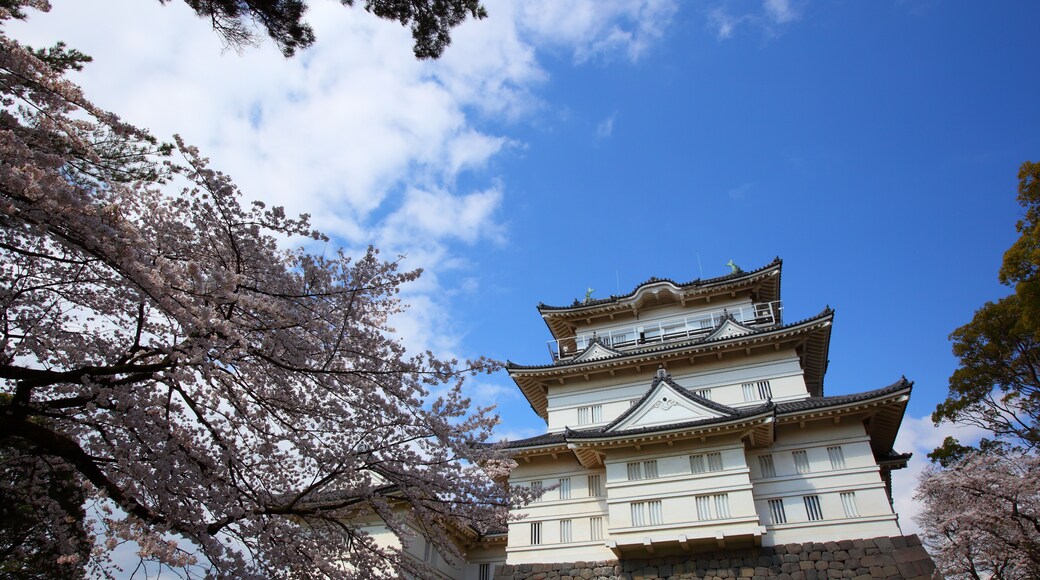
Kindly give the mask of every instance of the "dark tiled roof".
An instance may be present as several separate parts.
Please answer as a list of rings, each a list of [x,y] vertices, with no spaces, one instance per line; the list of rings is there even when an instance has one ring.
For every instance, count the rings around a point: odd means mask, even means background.
[[[775,406],[772,402],[757,407],[735,410],[733,414],[716,417],[678,423],[651,426],[621,431],[609,431],[605,428],[593,430],[577,431],[566,431],[567,439],[583,439],[604,437],[638,435],[662,431],[679,430],[689,428],[694,428],[732,421],[772,412]]]
[[[549,433],[528,438],[505,442],[505,448],[522,448],[564,444],[566,441],[565,433],[561,432]]]
[[[639,408],[651,395],[660,383],[664,382],[690,401],[727,415],[734,415],[737,410],[697,395],[676,383],[672,380],[670,375],[666,373],[662,375],[663,368],[660,368],[657,375],[654,378],[650,386],[641,398],[628,409],[608,425],[602,428],[606,432],[622,422]]]
[[[823,397],[811,397],[797,401],[787,402],[777,404],[777,411],[780,415],[858,402],[893,393],[905,389],[912,388],[913,383],[902,376],[900,380],[886,387],[866,392],[852,394]]]
[[[583,364],[589,362],[600,362],[621,359],[625,357],[665,352],[687,348],[694,346],[706,345],[733,339],[741,339],[789,329],[804,324],[817,321],[832,315],[834,311],[829,306],[819,314],[793,323],[780,326],[773,326],[755,330],[751,333],[733,336],[688,340],[676,340],[672,342],[659,343],[625,351],[613,356],[598,358],[588,361],[573,360],[577,357],[558,360],[548,364],[540,365],[521,365],[508,360],[505,366],[506,370],[534,370],[555,368]]]
[[[613,295],[606,298],[591,300],[585,302],[577,300],[569,306],[552,306],[541,303],[537,304],[539,311],[564,310],[585,307],[597,306],[621,301],[632,297],[644,286],[665,282],[681,288],[687,288],[715,284],[753,275],[783,263],[777,256],[772,262],[760,268],[746,272],[741,270],[722,276],[703,280],[699,278],[685,283],[680,283],[670,279],[653,277],[638,285],[630,293],[623,295]]]
[[[530,448],[551,445],[563,445],[572,440],[590,439],[615,436],[639,435],[654,432],[695,428],[747,418],[771,412],[777,415],[794,414],[805,411],[839,406],[872,399],[912,388],[913,383],[904,377],[889,386],[861,393],[824,397],[810,397],[802,400],[780,403],[768,402],[760,406],[747,408],[732,408],[701,397],[672,381],[669,375],[655,377],[651,386],[640,400],[608,425],[600,428],[577,430],[567,428],[562,432],[549,433],[506,443],[505,448]],[[610,431],[640,407],[662,381],[690,400],[704,406],[720,412],[722,416],[685,422],[651,426],[621,431]],[[911,454],[897,454],[893,451],[889,451],[890,456],[883,459],[909,459]]]

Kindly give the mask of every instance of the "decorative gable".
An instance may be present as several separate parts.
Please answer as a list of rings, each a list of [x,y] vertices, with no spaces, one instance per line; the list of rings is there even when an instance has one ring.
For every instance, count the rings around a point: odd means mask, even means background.
[[[595,339],[586,350],[572,359],[571,362],[581,362],[606,358],[621,354],[620,352],[604,345]]]
[[[709,340],[734,337],[751,333],[755,330],[737,321],[730,317],[725,319],[705,340]]]
[[[658,377],[647,394],[627,412],[603,430],[607,432],[620,432],[648,427],[727,417],[729,414],[722,410],[722,406],[711,402],[691,393],[672,381],[667,375],[659,371]]]

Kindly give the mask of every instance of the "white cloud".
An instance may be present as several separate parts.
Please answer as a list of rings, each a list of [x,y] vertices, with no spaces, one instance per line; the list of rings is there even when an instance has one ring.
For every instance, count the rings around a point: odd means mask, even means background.
[[[912,518],[920,512],[920,507],[914,499],[915,491],[921,474],[930,462],[926,455],[942,444],[945,437],[952,436],[964,443],[975,443],[987,433],[978,427],[946,424],[935,427],[929,416],[921,417],[905,416],[895,444],[895,449],[900,452],[910,452],[914,454],[906,469],[893,471],[894,508],[899,515],[900,527],[905,534],[920,533],[920,528]]]
[[[763,5],[764,11],[768,19],[776,23],[781,24],[797,19],[799,16],[793,8],[789,0],[764,0]]]
[[[617,113],[615,112],[598,124],[596,128],[596,136],[601,139],[610,137],[612,135],[614,123]]]
[[[446,273],[468,276],[467,287],[478,288],[464,247],[486,242],[503,243],[507,234],[499,214],[509,187],[494,175],[481,175],[493,158],[526,147],[507,133],[516,122],[555,122],[538,118],[547,108],[536,92],[550,77],[538,59],[541,49],[564,50],[580,63],[593,58],[637,60],[661,38],[677,7],[673,0],[538,2],[487,1],[489,19],[467,22],[454,31],[452,45],[438,61],[416,61],[409,29],[335,2],[312,2],[307,17],[319,39],[313,47],[286,60],[269,41],[239,53],[224,50],[218,36],[182,2],[161,3],[136,0],[53,0],[53,12],[6,25],[9,34],[37,46],[48,46],[60,39],[96,58],[76,78],[91,99],[167,141],[178,132],[239,184],[245,197],[285,206],[290,213],[310,213],[314,224],[345,246],[359,248],[374,242],[388,258],[404,254],[403,268],[424,268],[425,276],[405,290],[404,299],[413,309],[393,321],[410,348],[450,355],[460,350],[461,333],[450,324],[451,289],[442,287]],[[477,181],[457,179],[469,171]],[[460,190],[456,183],[476,183]]]
[[[739,28],[745,27],[759,30],[767,38],[773,37],[779,34],[784,26],[801,18],[801,12],[791,0],[764,0],[751,2],[747,0],[724,0],[707,11],[708,26],[720,41],[733,37]]]
[[[538,0],[521,3],[522,27],[534,36],[536,42],[566,47],[572,51],[574,60],[580,63],[597,57],[606,58],[621,55],[634,62],[644,55],[663,35],[678,7],[674,0],[577,0],[569,2],[554,0]]]

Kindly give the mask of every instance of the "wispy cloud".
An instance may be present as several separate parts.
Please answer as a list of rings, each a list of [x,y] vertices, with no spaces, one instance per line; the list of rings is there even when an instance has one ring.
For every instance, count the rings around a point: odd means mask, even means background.
[[[749,29],[757,30],[767,38],[775,36],[781,32],[785,26],[801,18],[802,13],[798,6],[790,0],[757,0],[753,2],[741,0],[724,0],[707,11],[708,28],[721,40],[732,38],[739,28],[745,27]]]
[[[602,120],[596,127],[596,136],[601,139],[609,138],[612,134],[615,120],[617,115],[616,111],[608,117]]]

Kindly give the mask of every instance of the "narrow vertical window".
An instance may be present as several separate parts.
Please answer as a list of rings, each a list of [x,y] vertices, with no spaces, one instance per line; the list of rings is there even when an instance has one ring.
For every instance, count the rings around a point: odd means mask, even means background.
[[[762,477],[767,478],[775,477],[776,475],[772,454],[762,455],[758,457],[759,465]]]
[[[708,471],[721,471],[723,468],[721,452],[717,452],[713,453],[709,453],[706,455],[708,464]]]
[[[728,498],[728,494],[715,494],[713,497],[715,509],[715,517],[718,519],[730,518],[730,514]]]
[[[561,500],[570,499],[571,497],[571,478],[561,478],[559,481],[559,497]]]
[[[490,563],[479,563],[479,569],[478,580],[491,580]]]
[[[633,462],[627,464],[627,472],[628,480],[633,481],[642,479],[642,471],[640,462]]]
[[[533,502],[538,502],[542,501],[543,489],[543,481],[532,481],[530,486],[533,497]]]
[[[846,464],[841,445],[833,447],[828,447],[827,449],[832,469],[837,470],[846,468]]]
[[[711,389],[703,389],[695,391],[696,395],[708,400],[712,400],[711,393]]]
[[[802,474],[810,473],[810,464],[805,450],[793,451],[793,455],[796,471],[797,473]]]
[[[697,515],[699,520],[708,520],[712,519],[711,510],[711,500],[710,496],[696,496],[696,503]]]
[[[822,512],[818,495],[812,495],[810,496],[804,496],[803,499],[809,521],[823,520]]]
[[[706,471],[705,464],[704,455],[691,455],[690,460],[691,472],[695,474],[703,473]]]
[[[597,423],[602,421],[602,405],[593,405],[591,408],[591,418],[593,423]]]
[[[770,383],[769,381],[759,381],[756,385],[759,397],[759,399],[764,400],[770,399],[772,395]]]
[[[659,525],[663,523],[663,517],[662,502],[659,500],[655,501],[651,501],[647,502],[649,510],[649,523],[652,525]]]
[[[842,492],[840,495],[846,517],[858,517],[859,515],[855,494],[855,492]]]
[[[771,521],[774,524],[783,524],[787,522],[787,519],[782,498],[768,501],[770,511]]]
[[[560,543],[567,543],[572,541],[572,520],[568,519],[560,520]]]
[[[535,522],[531,524],[531,545],[540,545],[542,542],[542,522]]]
[[[600,516],[595,516],[590,518],[590,528],[591,540],[603,540],[603,518]]]
[[[750,402],[755,400],[755,385],[752,383],[743,383],[742,387],[744,399],[745,402]]]
[[[655,460],[643,461],[643,477],[646,479],[652,479],[658,477],[657,461]]]
[[[433,547],[430,541],[426,539],[424,546],[423,561],[428,563],[431,562],[432,557]]]
[[[578,425],[585,425],[590,423],[590,407],[578,407]]]
[[[630,505],[632,526],[636,527],[645,525],[645,502],[635,502]]]
[[[587,476],[588,484],[588,497],[597,497],[603,495],[602,488],[602,483],[601,476],[598,474]]]

